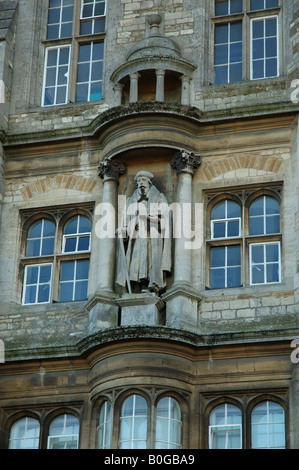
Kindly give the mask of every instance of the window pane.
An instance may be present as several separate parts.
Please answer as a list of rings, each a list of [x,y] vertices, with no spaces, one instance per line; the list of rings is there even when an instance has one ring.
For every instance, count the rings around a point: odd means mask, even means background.
[[[253,41],[253,45],[252,56],[254,60],[264,58],[264,39],[257,39]]]
[[[278,7],[278,0],[266,0],[266,8],[273,8]]]
[[[215,84],[220,84],[227,83],[228,81],[228,66],[218,66],[216,67],[215,68]]]
[[[274,18],[270,18],[265,20],[265,32],[266,30],[265,36],[268,37],[276,37],[277,33],[277,21],[276,17]]]
[[[69,238],[71,237],[67,238],[66,239],[65,241],[64,252],[75,252],[76,250],[77,242],[77,238],[75,237]]]
[[[77,261],[76,278],[78,280],[87,280],[88,278],[89,264],[89,260],[85,260],[81,261]]]
[[[233,246],[231,247],[227,247],[227,265],[230,266],[235,266],[240,265],[241,261],[241,253],[240,246]]]
[[[220,267],[225,265],[225,249],[226,248],[222,247],[211,248],[211,267]]]
[[[60,302],[64,302],[73,301],[73,297],[74,283],[72,282],[64,282],[60,284]]]
[[[26,283],[29,284],[36,284],[38,281],[38,267],[36,266],[32,266],[34,267],[28,267],[27,270],[27,274]]]
[[[78,83],[82,82],[86,82],[89,81],[89,77],[90,65],[89,63],[85,64],[78,64],[77,73],[77,81]]]
[[[46,265],[44,266],[40,266],[40,270],[39,281],[41,283],[46,283],[50,281],[51,277],[51,269],[52,269],[51,265]]]
[[[65,235],[72,234],[76,234],[77,232],[78,218],[77,216],[73,218],[65,225],[64,233]]]
[[[95,35],[97,33],[105,32],[105,18],[101,18],[103,19],[92,20],[94,21],[94,31]]]
[[[264,36],[264,20],[254,20],[252,26],[253,39],[259,38],[263,38]]]
[[[78,84],[76,88],[76,102],[88,101],[88,88],[89,90],[88,84]]]
[[[227,227],[227,236],[230,237],[235,237],[239,236],[239,230],[240,222],[238,221],[231,221],[233,222],[228,222]]]
[[[225,269],[222,269],[218,268],[216,269],[212,269],[211,272],[211,288],[224,288],[225,286]]]
[[[46,285],[40,285],[38,291],[38,295],[37,302],[40,303],[44,303],[49,301],[50,289],[50,285],[48,284],[44,284]]]
[[[75,262],[73,261],[69,262],[63,262],[61,266],[61,281],[73,280],[74,278],[74,276]]]
[[[211,213],[211,218],[212,220],[219,219],[225,219],[226,216],[225,211],[225,201],[219,204],[214,207]]]
[[[215,42],[216,44],[220,44],[227,43],[228,41],[228,24],[223,24],[225,25],[215,25]]]
[[[277,263],[271,263],[273,264],[268,264],[266,268],[267,268],[267,273],[266,271],[267,277],[267,279],[266,279],[268,283],[275,282],[279,282],[279,264]]]
[[[227,15],[228,13],[228,0],[226,1],[222,1],[216,0],[215,5],[215,12],[216,16]]]
[[[226,287],[230,288],[235,287],[239,287],[241,284],[240,280],[241,278],[241,271],[240,267],[235,267],[233,268],[228,268],[227,271],[227,285]]]
[[[230,23],[230,41],[233,42],[240,42],[242,39],[242,22],[236,22],[234,23]]]
[[[242,12],[242,1],[244,0],[231,0],[230,3],[230,14],[238,13]]]
[[[91,34],[92,32],[92,21],[81,21],[80,28],[80,35],[84,35]]]
[[[266,77],[273,77],[278,75],[277,64],[277,59],[267,59],[266,62],[266,67],[265,69]]]
[[[40,256],[41,239],[28,239],[27,243],[26,256],[29,257],[36,256]]]
[[[84,236],[86,237],[79,237],[78,244],[78,251],[85,251],[89,250],[89,240],[90,240],[89,236]]]
[[[221,238],[225,237],[225,230],[226,226],[225,222],[217,222],[213,223],[213,238]]]
[[[80,45],[79,50],[79,62],[86,62],[90,61],[91,48],[91,44],[83,44],[85,45]]]
[[[37,289],[36,285],[32,285],[34,286],[28,286],[26,287],[25,298],[24,303],[27,304],[31,304],[36,303],[36,295]]]
[[[255,10],[264,9],[264,0],[251,0],[250,2],[250,6],[251,10]]]
[[[72,34],[72,24],[70,23],[66,23],[61,25],[61,38],[66,38],[71,36]]]

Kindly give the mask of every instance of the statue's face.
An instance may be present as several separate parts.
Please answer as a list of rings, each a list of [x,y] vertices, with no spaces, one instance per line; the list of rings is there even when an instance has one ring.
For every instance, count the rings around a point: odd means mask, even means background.
[[[137,180],[137,184],[138,188],[140,194],[143,195],[147,194],[150,188],[150,182],[148,178],[140,176]]]

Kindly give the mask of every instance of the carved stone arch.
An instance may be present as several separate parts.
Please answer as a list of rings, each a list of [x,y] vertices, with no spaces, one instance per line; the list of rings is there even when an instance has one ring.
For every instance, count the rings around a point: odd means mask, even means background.
[[[40,195],[45,193],[54,189],[63,189],[74,190],[91,194],[98,181],[94,178],[89,178],[68,174],[60,174],[52,177],[47,177],[36,182],[31,183],[25,186],[21,191],[24,200],[27,201],[31,199],[38,198]]]
[[[207,180],[213,180],[229,173],[244,169],[260,171],[267,173],[279,173],[283,161],[281,158],[272,156],[248,155],[239,155],[232,155],[219,159],[215,158],[211,160],[203,162],[202,170]]]

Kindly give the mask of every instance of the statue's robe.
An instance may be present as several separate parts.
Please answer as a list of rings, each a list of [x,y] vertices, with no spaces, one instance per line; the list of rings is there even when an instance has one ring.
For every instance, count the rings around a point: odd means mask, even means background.
[[[123,214],[121,226],[127,229],[127,237],[117,241],[126,244],[126,259],[129,281],[140,282],[148,281],[148,287],[155,286],[162,288],[166,285],[166,273],[171,271],[171,227],[169,206],[165,197],[155,186],[151,186],[144,199],[136,189],[131,197],[127,199],[126,209]],[[116,281],[120,286],[126,287],[126,274],[123,253],[120,248],[118,251],[117,274]],[[139,214],[145,214],[153,216],[157,222],[157,207],[159,207],[159,223],[155,225],[151,233],[150,228],[150,220],[145,221]],[[152,234],[156,236],[149,236]]]

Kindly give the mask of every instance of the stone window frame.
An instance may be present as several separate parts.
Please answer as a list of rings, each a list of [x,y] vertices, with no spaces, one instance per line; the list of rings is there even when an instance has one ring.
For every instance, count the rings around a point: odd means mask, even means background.
[[[48,304],[60,302],[59,297],[60,277],[62,262],[84,260],[88,259],[90,264],[92,241],[92,228],[90,235],[90,243],[89,250],[70,252],[64,252],[63,247],[63,230],[67,222],[73,217],[79,215],[85,216],[89,218],[93,227],[93,215],[94,203],[82,203],[75,206],[69,205],[54,207],[46,207],[34,209],[27,209],[20,211],[21,223],[20,260],[19,282],[20,302],[23,307],[29,306],[32,307],[45,304],[39,303],[24,303],[24,287],[25,275],[27,266],[52,264],[52,271],[50,291],[50,296]],[[48,219],[55,223],[56,228],[55,232],[54,249],[53,254],[40,256],[26,256],[27,235],[30,228],[34,223],[43,219]],[[73,301],[64,301],[67,302],[75,302]]]
[[[41,43],[44,50],[44,59],[43,76],[41,86],[41,97],[40,106],[45,109],[57,106],[62,106],[71,103],[77,103],[76,99],[77,76],[77,72],[79,57],[79,49],[80,45],[95,43],[104,43],[104,53],[103,62],[104,64],[105,52],[106,22],[107,0],[105,2],[105,14],[99,18],[104,18],[104,31],[102,32],[91,34],[80,34],[80,23],[85,20],[82,16],[83,4],[83,0],[74,0],[74,3],[72,35],[70,37],[53,39],[42,39]],[[70,47],[69,69],[67,79],[67,94],[65,103],[57,104],[56,103],[44,105],[46,74],[47,49],[59,49],[62,47]],[[102,84],[101,97],[99,101],[103,101],[103,83],[104,73],[102,73]],[[47,34],[47,24],[43,29],[45,38]],[[80,103],[87,103],[93,101],[81,101],[83,100],[77,102]],[[94,20],[91,18],[86,18],[87,20]],[[49,1],[46,6],[48,10]],[[45,17],[48,18],[48,12]],[[46,18],[46,24],[49,21]]]
[[[233,22],[242,21],[242,63],[242,81],[247,80],[253,81],[260,80],[266,80],[278,78],[282,75],[283,67],[282,40],[282,11],[281,0],[278,0],[278,7],[261,9],[262,10],[250,10],[250,0],[243,0],[243,11],[240,13],[231,14],[220,16],[216,16],[215,9],[216,0],[214,0],[213,4],[211,20],[212,26],[212,41],[213,47],[211,52],[213,58],[215,53],[215,25],[228,24]],[[277,76],[262,78],[252,78],[252,60],[251,56],[252,44],[252,24],[254,20],[268,18],[271,16],[277,18],[277,48],[278,46],[277,55],[278,64],[277,67]],[[217,84],[215,81],[215,69],[214,58],[213,60],[213,69],[212,82],[216,86],[225,84]],[[227,84],[239,82],[224,82]]]
[[[278,285],[282,283],[283,279],[283,248],[282,243],[283,235],[283,219],[281,216],[283,212],[282,205],[282,193],[283,183],[279,180],[278,182],[248,185],[243,187],[233,187],[205,190],[206,219],[207,218],[205,239],[206,243],[206,273],[205,277],[206,281],[205,285],[207,290],[213,290],[217,292],[220,289],[226,290],[231,288],[238,289],[249,287]],[[226,287],[214,288],[210,287],[210,257],[211,247],[232,246],[234,245],[240,245],[241,249],[241,282],[239,287]],[[267,243],[279,243],[280,248],[279,263],[280,270],[279,275],[279,282],[252,284],[250,282],[250,272],[251,268],[250,261],[250,255],[251,245],[258,244],[265,244]],[[269,196],[274,198],[279,202],[280,212],[280,231],[277,233],[253,235],[249,235],[249,208],[252,202],[262,196]],[[213,239],[211,232],[211,211],[217,204],[227,199],[237,202],[241,207],[241,232],[239,237],[232,237]]]
[[[252,438],[251,431],[252,425],[251,418],[253,410],[258,406],[268,401],[280,405],[284,412],[285,449],[288,449],[288,431],[289,423],[287,409],[286,391],[277,391],[273,389],[264,393],[254,392],[245,393],[233,391],[226,395],[225,394],[221,395],[217,392],[212,392],[205,396],[205,394],[202,395],[203,409],[203,421],[202,425],[204,430],[201,448],[209,449],[209,438],[210,416],[213,411],[214,410],[221,405],[230,404],[237,407],[241,411],[242,415],[241,433],[242,439],[242,449],[252,449]]]

